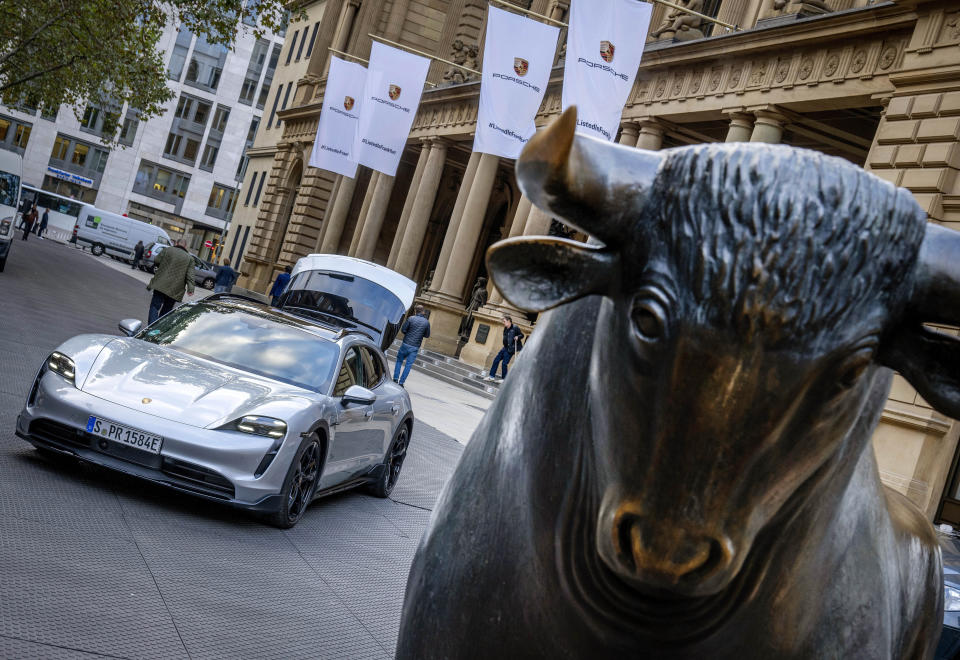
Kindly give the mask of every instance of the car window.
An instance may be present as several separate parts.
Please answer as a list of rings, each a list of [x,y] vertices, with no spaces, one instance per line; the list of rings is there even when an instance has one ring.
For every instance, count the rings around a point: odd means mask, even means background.
[[[199,303],[185,305],[164,316],[137,335],[140,339],[279,381],[322,393],[328,392],[336,368],[340,350],[336,345],[272,315],[241,307]]]
[[[334,391],[333,396],[342,396],[346,391],[350,387],[358,384],[364,387],[364,376],[362,360],[357,348],[353,347],[348,350],[344,359],[339,373]]]
[[[366,383],[365,387],[372,390],[380,384],[384,378],[384,368],[379,358],[371,349],[364,347],[363,349],[365,378]]]
[[[162,236],[158,236],[157,239],[157,243],[161,244],[165,246],[169,246],[170,244],[169,240],[166,237]]]

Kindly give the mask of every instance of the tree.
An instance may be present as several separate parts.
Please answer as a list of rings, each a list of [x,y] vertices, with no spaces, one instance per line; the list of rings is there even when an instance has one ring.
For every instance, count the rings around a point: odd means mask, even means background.
[[[166,64],[158,46],[165,26],[171,23],[204,38],[211,44],[232,45],[239,30],[253,30],[259,37],[266,30],[277,30],[286,20],[286,0],[0,0],[0,102],[9,106],[23,104],[53,112],[62,104],[71,105],[79,118],[86,104],[91,103],[118,110],[125,102],[145,119],[162,114],[163,105],[173,96],[167,85]],[[105,135],[115,136],[119,113],[106,111]],[[243,19],[256,18],[257,28],[248,27]]]

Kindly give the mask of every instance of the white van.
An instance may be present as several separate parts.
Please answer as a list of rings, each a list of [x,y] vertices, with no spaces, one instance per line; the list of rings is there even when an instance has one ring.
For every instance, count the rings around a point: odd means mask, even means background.
[[[15,231],[17,210],[21,193],[22,159],[20,155],[7,150],[0,150],[0,273],[4,270],[7,258],[11,249]]]
[[[105,253],[126,260],[132,260],[137,241],[142,241],[145,249],[156,242],[166,245],[172,245],[169,236],[162,228],[129,217],[107,212],[92,206],[86,205],[81,209],[76,226],[76,237],[78,245],[88,245],[92,253],[97,256]]]

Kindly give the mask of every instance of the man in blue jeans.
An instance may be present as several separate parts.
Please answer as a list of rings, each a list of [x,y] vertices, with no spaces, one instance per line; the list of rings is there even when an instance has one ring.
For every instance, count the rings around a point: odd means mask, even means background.
[[[425,315],[423,306],[418,304],[415,309],[415,315],[407,319],[400,330],[404,333],[404,339],[398,350],[393,377],[393,381],[403,386],[418,354],[423,338],[430,338],[430,325]],[[401,375],[401,367],[405,362],[405,365]]]
[[[499,366],[501,369],[500,379],[505,379],[508,372],[507,366],[513,356],[522,349],[523,332],[513,324],[511,316],[504,316],[503,321],[504,327],[502,339],[503,344],[503,348],[499,351],[494,360],[488,376],[484,379],[491,382],[497,380],[496,373]]]

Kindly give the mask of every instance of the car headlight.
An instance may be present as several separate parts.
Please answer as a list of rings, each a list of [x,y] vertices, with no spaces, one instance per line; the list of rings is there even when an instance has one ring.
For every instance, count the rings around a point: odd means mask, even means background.
[[[0,220],[0,234],[5,234],[9,233],[12,225],[12,218],[8,217]]]
[[[960,611],[960,590],[949,586],[945,586],[945,603],[944,607],[945,611],[952,612]]]
[[[246,433],[264,436],[276,439],[282,438],[286,434],[287,428],[286,423],[278,419],[261,416],[245,416],[233,423],[233,429]]]
[[[60,375],[75,385],[74,379],[75,377],[75,364],[72,359],[58,352],[53,352],[47,360],[46,365],[49,370]]]

